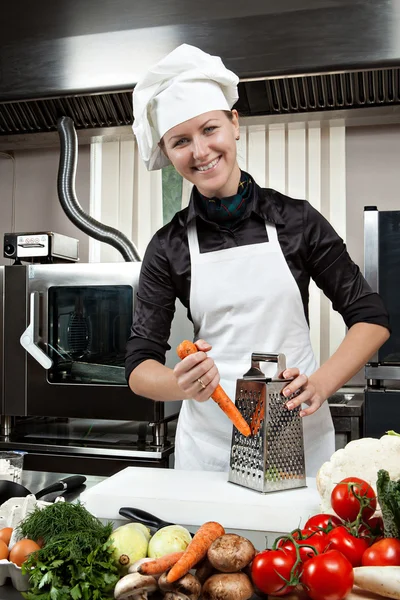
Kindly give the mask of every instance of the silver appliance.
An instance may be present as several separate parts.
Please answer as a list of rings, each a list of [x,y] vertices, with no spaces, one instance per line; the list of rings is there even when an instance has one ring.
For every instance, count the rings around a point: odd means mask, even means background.
[[[10,432],[9,420],[19,421],[20,425],[12,428],[13,434],[4,441],[9,446],[27,450],[30,462],[34,453],[48,455],[105,457],[149,465],[153,461],[154,466],[168,466],[168,458],[174,450],[173,439],[168,434],[168,424],[177,419],[180,402],[156,402],[132,393],[126,384],[124,366],[125,345],[130,333],[141,262],[125,262],[106,264],[76,264],[9,266],[1,268],[4,275],[4,337],[0,376],[3,371],[3,435]],[[181,305],[172,325],[171,342],[174,346],[167,356],[167,364],[172,367],[178,360],[175,354],[176,341],[189,334],[190,324]],[[90,468],[88,472],[99,474],[110,473]],[[95,420],[97,433],[88,432]],[[37,426],[41,419],[43,427]]]
[[[251,435],[246,437],[233,426],[229,474],[228,478],[230,482],[264,493],[296,488],[306,486],[305,459],[302,420],[299,415],[300,407],[289,411],[285,405],[288,399],[281,394],[288,381],[278,377],[286,368],[286,357],[282,354],[251,353],[251,368],[237,381],[235,401],[237,407],[246,421],[250,425]],[[275,376],[271,378],[265,376],[260,367],[260,361],[277,363],[277,370]]]
[[[4,234],[4,240],[3,253],[5,258],[14,259],[16,264],[21,264],[21,262],[44,263],[75,262],[79,260],[79,240],[59,233],[42,231],[43,232],[7,233]]]
[[[364,230],[365,276],[373,290],[379,292],[389,313],[391,330],[391,336],[368,363],[365,368],[365,375],[367,383],[365,394],[364,417],[364,436],[379,437],[389,430],[395,430],[400,431],[400,310],[399,291],[400,271],[400,211],[379,211],[376,206],[364,207]]]

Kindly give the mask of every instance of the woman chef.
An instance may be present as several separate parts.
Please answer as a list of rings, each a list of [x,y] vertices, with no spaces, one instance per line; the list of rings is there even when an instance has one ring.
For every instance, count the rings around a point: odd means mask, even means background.
[[[287,396],[302,387],[302,392],[288,403],[289,409],[303,403],[304,431],[307,475],[312,476],[335,450],[333,425],[326,399],[351,378],[389,337],[387,314],[378,295],[372,291],[347,253],[343,242],[325,219],[307,202],[290,198],[274,190],[260,188],[251,175],[240,170],[236,157],[236,142],[239,138],[238,113],[230,109],[238,99],[238,76],[225,68],[220,58],[209,55],[197,48],[184,44],[174,50],[151,69],[136,86],[133,97],[135,122],[133,127],[141,156],[148,170],[160,169],[170,163],[193,187],[189,205],[153,236],[143,259],[134,320],[127,347],[126,370],[130,388],[138,394],[159,401],[183,400],[176,435],[176,468],[195,470],[228,470],[232,425],[216,403],[208,400],[219,381],[230,397],[234,399],[236,382],[249,368],[252,352],[284,353],[288,367],[282,377],[295,379],[283,390]],[[341,345],[328,361],[318,368],[311,348],[308,321],[308,285],[311,276],[343,317],[349,330]],[[172,370],[163,365],[177,296],[186,308],[194,326],[194,336],[199,352],[187,357]]]

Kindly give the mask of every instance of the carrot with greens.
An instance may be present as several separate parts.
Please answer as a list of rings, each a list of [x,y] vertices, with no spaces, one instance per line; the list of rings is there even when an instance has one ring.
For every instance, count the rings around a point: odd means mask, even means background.
[[[228,417],[240,433],[247,437],[252,433],[249,426],[235,405],[227,395],[221,386],[218,385],[211,396],[211,397]],[[185,340],[179,344],[177,348],[177,355],[182,359],[191,354],[198,352],[198,349],[195,344],[187,340]]]
[[[182,556],[171,569],[167,576],[167,583],[173,583],[185,575],[198,563],[205,557],[212,543],[219,537],[225,534],[224,528],[218,522],[207,522],[200,526],[200,527],[187,547]]]
[[[138,570],[140,574],[147,575],[155,575],[163,573],[172,567],[184,554],[183,550],[178,552],[173,552],[148,562],[141,564]]]

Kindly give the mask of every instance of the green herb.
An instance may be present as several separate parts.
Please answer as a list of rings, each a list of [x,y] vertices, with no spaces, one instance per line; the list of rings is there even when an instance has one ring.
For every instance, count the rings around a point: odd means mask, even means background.
[[[394,436],[399,436],[400,438],[400,434],[394,431],[394,430],[390,430],[386,432],[386,434]]]
[[[400,480],[396,482],[391,480],[389,474],[386,470],[379,470],[377,483],[378,501],[381,507],[384,526],[384,533],[386,537],[400,538]]]
[[[37,509],[30,514],[19,527],[20,534],[33,540],[42,538],[46,544],[41,550],[31,554],[23,565],[23,572],[30,574],[30,590],[22,594],[28,600],[80,600],[101,600],[112,597],[113,588],[120,577],[112,556],[113,548],[109,539],[113,528],[112,523],[104,525],[84,508],[80,503],[74,504],[58,502],[41,510]]]
[[[90,530],[101,537],[105,526],[95,517],[85,509],[81,503],[56,502],[43,509],[36,507],[21,524],[18,529],[18,533],[23,537],[35,540],[42,539],[46,544],[53,538],[68,532],[72,533],[77,532]]]

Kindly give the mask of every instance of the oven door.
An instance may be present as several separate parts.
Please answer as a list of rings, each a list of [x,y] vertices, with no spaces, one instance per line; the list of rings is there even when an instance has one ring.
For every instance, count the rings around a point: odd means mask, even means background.
[[[125,346],[130,330],[141,263],[132,263],[44,265],[18,266],[7,267],[6,288],[6,311],[7,341],[13,341],[8,350],[6,402],[5,414],[44,416],[157,421],[164,417],[164,404],[131,394],[124,376]]]

